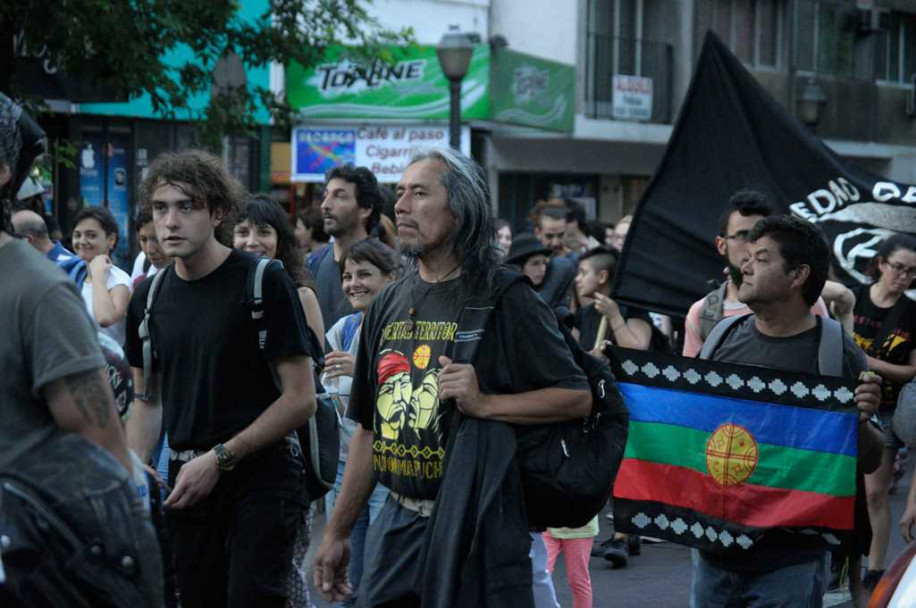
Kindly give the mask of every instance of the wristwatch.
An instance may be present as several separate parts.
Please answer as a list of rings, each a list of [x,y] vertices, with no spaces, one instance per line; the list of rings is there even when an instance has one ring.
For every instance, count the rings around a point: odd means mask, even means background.
[[[230,451],[224,444],[221,443],[214,446],[213,450],[216,455],[218,467],[221,472],[227,472],[233,470],[238,463],[238,459],[235,454]]]

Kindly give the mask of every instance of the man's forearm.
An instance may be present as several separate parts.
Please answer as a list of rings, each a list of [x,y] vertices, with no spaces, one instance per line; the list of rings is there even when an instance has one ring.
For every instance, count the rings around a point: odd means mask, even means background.
[[[893,364],[870,356],[868,362],[871,370],[876,372],[886,379],[899,384],[904,384],[913,380],[916,369],[913,365],[903,365]]]
[[[325,533],[340,539],[349,537],[353,526],[366,505],[375,485],[372,473],[372,448],[374,433],[358,425],[348,445],[348,456],[339,494],[332,513],[327,514],[330,518]]]
[[[485,402],[483,418],[514,424],[539,424],[559,422],[587,416],[592,408],[592,397],[590,392],[586,390],[548,388],[525,393],[501,395],[482,395]]]
[[[305,424],[315,411],[316,405],[314,396],[308,397],[300,395],[284,393],[247,427],[226,443],[225,447],[240,459],[257,452],[277,442],[294,430]]]
[[[145,401],[135,398],[126,423],[127,441],[129,446],[138,456],[143,463],[149,463],[161,433],[162,417],[162,406],[158,401],[152,402]]]
[[[51,382],[43,390],[52,416],[59,427],[64,430],[79,434],[105,448],[129,470],[132,470],[123,429],[120,422],[106,371],[100,368],[74,374]]]
[[[282,391],[281,395],[245,429],[225,443],[225,447],[240,459],[257,452],[281,440],[291,432],[306,423],[316,410],[315,389],[309,357],[304,356],[293,356],[276,361],[274,366]]]

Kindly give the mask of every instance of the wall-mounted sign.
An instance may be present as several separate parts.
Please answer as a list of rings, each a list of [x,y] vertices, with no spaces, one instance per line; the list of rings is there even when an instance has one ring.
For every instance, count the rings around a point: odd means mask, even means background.
[[[377,61],[367,66],[356,65],[342,55],[344,49],[334,48],[327,50],[326,60],[308,69],[294,62],[286,70],[287,99],[291,107],[296,108],[303,119],[322,118],[388,119],[449,119],[449,83],[440,68],[434,46],[391,48],[395,58],[393,65]],[[488,44],[475,45],[468,72],[462,82],[461,110],[463,119],[482,119],[488,117],[488,93],[490,77],[490,52]]]
[[[613,75],[613,99],[612,114],[615,119],[626,120],[651,120],[652,116],[653,96],[653,82],[651,78],[623,75]]]
[[[435,147],[449,147],[449,130],[445,125],[428,124],[424,125],[303,126],[295,127],[292,133],[291,182],[322,182],[326,172],[333,167],[348,164],[368,167],[381,183],[396,183],[414,154],[423,149]],[[465,127],[462,131],[461,144],[462,152],[470,154],[470,130]]]

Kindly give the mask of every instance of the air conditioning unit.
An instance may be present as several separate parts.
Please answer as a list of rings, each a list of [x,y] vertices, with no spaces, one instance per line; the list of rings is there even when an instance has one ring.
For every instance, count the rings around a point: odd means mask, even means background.
[[[890,17],[889,11],[881,9],[877,9],[869,7],[857,7],[855,12],[856,18],[856,30],[859,35],[867,35],[886,31],[889,25]]]

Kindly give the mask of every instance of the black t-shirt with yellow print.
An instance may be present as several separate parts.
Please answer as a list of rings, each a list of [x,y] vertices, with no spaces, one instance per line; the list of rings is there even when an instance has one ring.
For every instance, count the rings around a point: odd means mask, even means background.
[[[854,341],[868,355],[895,365],[908,365],[910,353],[916,348],[916,304],[903,294],[893,308],[880,308],[871,301],[869,286],[860,286],[852,290],[856,298],[856,304],[854,310]],[[894,409],[902,385],[891,381],[885,378],[882,383],[882,394],[881,411],[886,412]],[[884,336],[880,344],[875,344],[875,339]],[[894,323],[894,327],[885,328],[886,323]]]
[[[465,296],[460,279],[434,284],[424,283],[415,271],[384,289],[373,302],[364,320],[347,416],[374,432],[372,465],[376,480],[395,492],[414,499],[435,499],[441,482],[450,417],[438,398],[439,357],[451,353]],[[482,390],[496,394],[519,393],[550,387],[589,390],[584,376],[576,365],[557,328],[553,313],[527,284],[520,283],[508,290],[496,309],[475,361]],[[408,311],[416,309],[412,319]]]

